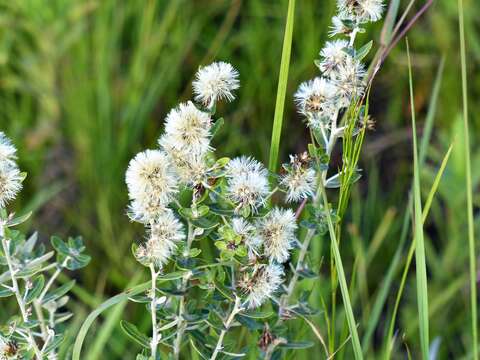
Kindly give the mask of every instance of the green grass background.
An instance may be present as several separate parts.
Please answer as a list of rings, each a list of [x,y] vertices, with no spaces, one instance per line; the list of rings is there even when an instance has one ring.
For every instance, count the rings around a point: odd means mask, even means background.
[[[4,0],[0,2],[0,128],[13,138],[19,149],[20,165],[29,175],[16,206],[20,211],[33,210],[35,214],[25,230],[37,229],[44,240],[51,234],[82,234],[94,261],[76,277],[79,281],[71,306],[78,315],[74,320],[76,327],[99,302],[148,276],[130,254],[130,244],[143,236],[141,226],[130,223],[125,214],[127,199],[124,173],[130,157],[146,147],[155,147],[166,113],[179,102],[191,99],[191,81],[199,65],[216,60],[230,61],[240,72],[241,88],[234,103],[220,105],[218,111],[227,121],[214,142],[219,154],[230,156],[248,153],[268,164],[270,141],[287,6],[286,0],[176,0],[164,1]],[[419,174],[424,202],[447,149],[453,141],[453,150],[424,227],[428,284],[431,351],[439,359],[469,359],[471,348],[465,168],[457,4],[451,0],[437,0],[409,33],[419,142],[427,113],[434,114],[432,136]],[[389,56],[374,83],[370,99],[370,110],[377,128],[367,133],[360,161],[364,175],[353,191],[342,238],[341,250],[361,340],[367,341],[366,358],[380,358],[411,237],[401,249],[400,264],[371,337],[363,340],[388,269],[399,246],[403,218],[413,175],[412,138],[406,49],[402,40]],[[279,159],[286,161],[289,153],[304,151],[308,135],[293,105],[293,94],[300,83],[319,74],[313,62],[327,37],[328,26],[335,9],[333,0],[297,0],[291,59]],[[464,0],[465,19],[471,153],[475,231],[479,233],[480,144],[479,140],[480,44],[480,2]],[[148,317],[142,306],[130,305],[113,309],[92,329],[96,336],[87,337],[85,359],[132,359],[135,348],[122,333],[117,323],[124,317],[148,330]],[[420,358],[415,267],[408,275],[398,312],[394,358]],[[320,294],[329,298],[328,237],[315,241],[310,255],[320,273],[319,280],[302,285],[313,292],[310,301],[320,309]],[[315,339],[308,326],[300,320],[291,322],[299,339]],[[373,38],[377,47],[381,24],[379,22],[357,37],[361,43]],[[432,105],[432,90],[442,58],[446,59],[437,99]],[[339,302],[338,339],[346,330],[342,306]],[[285,354],[293,359],[311,359],[312,350]],[[327,334],[323,315],[313,317],[322,334]],[[241,337],[242,344],[256,345],[258,334]],[[337,356],[349,360],[353,354],[348,343]],[[418,10],[423,1],[416,1],[412,11]],[[0,321],[5,319],[6,311],[0,311]],[[403,0],[400,6],[402,11],[409,1]],[[319,343],[314,353],[322,351]]]

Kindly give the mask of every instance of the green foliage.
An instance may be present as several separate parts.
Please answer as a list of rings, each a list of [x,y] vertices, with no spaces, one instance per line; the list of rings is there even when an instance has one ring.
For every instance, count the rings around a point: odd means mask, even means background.
[[[125,288],[137,276],[139,282],[147,279],[129,252],[132,239],[142,239],[143,233],[124,219],[126,198],[123,174],[129,157],[141,148],[154,146],[164,116],[175,103],[190,96],[189,83],[199,64],[206,64],[215,58],[233,62],[242,74],[242,90],[236,107],[221,106],[227,120],[217,133],[215,147],[231,158],[240,152],[268,160],[282,45],[288,1],[236,1],[46,1],[31,0],[19,2],[1,1],[2,19],[0,25],[1,127],[15,138],[22,166],[30,173],[17,207],[36,213],[19,229],[36,228],[42,241],[47,233],[84,235],[92,260],[90,265],[75,274],[77,285],[61,274],[57,288],[67,283],[73,296],[67,307],[79,315],[71,322],[77,326],[65,334],[61,354],[67,354],[83,318],[105,300]],[[438,344],[437,358],[460,358],[472,356],[471,315],[467,262],[474,253],[468,247],[467,193],[464,148],[470,147],[471,189],[478,189],[480,177],[478,139],[478,62],[480,50],[476,19],[480,4],[469,0],[463,5],[468,88],[464,98],[470,100],[469,141],[465,140],[461,111],[460,62],[457,3],[447,0],[438,0],[409,32],[416,86],[414,90],[420,146],[419,163],[423,207],[436,182],[438,187],[424,226],[429,299],[429,321],[432,344]],[[409,193],[412,175],[406,53],[401,41],[390,55],[375,80],[370,95],[370,115],[376,122],[376,131],[366,131],[362,152],[357,168],[362,170],[362,177],[351,189],[351,199],[341,220],[340,248],[365,358],[380,358],[387,347],[393,358],[420,357],[415,270],[406,266],[411,242]],[[326,36],[335,2],[297,1],[279,159],[307,146],[299,117],[294,114],[292,95],[299,83],[317,73],[311,64]],[[295,293],[310,292],[307,302],[320,311],[310,319],[324,339],[335,337],[336,359],[353,358],[343,307],[337,305],[336,327],[327,313],[331,310],[328,242],[318,236],[312,239],[307,274]],[[105,359],[134,358],[138,352],[116,322],[99,352]],[[319,340],[301,316],[288,321],[288,327],[295,335],[292,341],[313,340],[315,347],[294,354],[300,360],[325,352]],[[389,10],[379,39],[376,35],[367,61],[376,49],[389,41],[396,21],[411,1],[389,1],[399,12]],[[141,331],[148,332],[149,315],[143,305],[128,303],[123,318],[136,324]],[[241,345],[256,344],[264,326],[254,322],[249,332],[235,329],[232,336]],[[1,323],[17,310],[11,290],[0,288]],[[195,245],[189,257],[218,255],[213,243]],[[186,358],[201,359],[200,341],[191,340],[193,333],[185,344]],[[54,261],[55,254],[45,250],[41,258],[23,274],[32,273]],[[441,180],[437,181],[438,170],[451,143],[455,143]],[[446,55],[442,83],[435,81],[441,55]],[[338,156],[334,151],[332,175],[342,172]],[[382,225],[387,232],[380,242],[372,243]],[[98,327],[94,336],[84,338],[88,350],[97,339]],[[379,32],[377,27],[358,37],[368,39]],[[390,339],[388,334],[397,298],[398,305]],[[255,358],[259,351],[252,345],[247,358]],[[475,209],[480,203],[474,190],[471,203]],[[209,289],[210,280],[200,278],[200,286]],[[414,2],[408,21],[421,5]],[[209,212],[228,213],[224,208],[210,208]],[[473,213],[473,225],[478,228],[479,214]],[[428,117],[436,121],[428,135]],[[1,273],[0,285],[9,279]],[[98,324],[108,321],[108,311]],[[208,276],[217,277],[216,271],[208,271]],[[303,210],[306,221],[311,210]],[[431,96],[437,87],[438,97]],[[37,241],[36,249],[45,242]]]
[[[19,358],[32,358],[41,359],[45,357],[56,356],[64,339],[65,321],[72,317],[72,312],[64,311],[68,300],[67,294],[74,284],[73,280],[61,286],[55,284],[61,271],[65,269],[72,270],[81,269],[89,263],[90,258],[80,253],[85,249],[80,238],[70,238],[66,244],[60,237],[52,237],[52,244],[56,252],[56,261],[52,261],[54,256],[54,252],[45,253],[45,245],[37,244],[38,238],[36,232],[29,238],[11,227],[20,225],[28,219],[30,215],[14,218],[13,214],[7,215],[6,209],[1,209],[2,217],[0,225],[1,241],[2,247],[0,251],[0,284],[2,288],[0,297],[14,297],[18,307],[17,311],[5,314],[9,317],[0,329],[1,356],[6,358],[9,353],[5,351],[4,344],[10,344],[12,356]]]

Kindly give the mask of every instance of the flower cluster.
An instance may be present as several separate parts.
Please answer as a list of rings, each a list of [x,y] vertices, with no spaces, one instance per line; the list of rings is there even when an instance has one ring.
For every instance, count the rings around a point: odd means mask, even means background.
[[[21,173],[16,162],[16,149],[11,142],[5,135],[3,132],[0,132],[0,208],[4,208],[10,201],[14,199],[22,187],[22,182],[26,176]]]
[[[333,25],[330,36],[347,36],[348,39],[339,39],[328,41],[320,52],[320,59],[315,62],[323,75],[301,84],[295,95],[295,99],[299,112],[306,117],[308,126],[316,130],[334,127],[339,113],[342,109],[346,108],[364,94],[366,70],[364,65],[361,61],[367,51],[357,50],[353,47],[356,34],[364,30],[360,26],[365,23],[376,21],[381,18],[383,7],[383,0],[338,0],[337,4],[338,14],[332,18]]]
[[[230,64],[219,62],[199,69],[193,84],[195,102],[191,101],[182,104],[170,111],[165,120],[165,129],[158,141],[159,149],[142,151],[131,160],[126,173],[126,180],[130,202],[128,212],[131,219],[143,223],[147,228],[147,239],[133,249],[135,256],[140,263],[162,270],[174,258],[178,245],[183,248],[181,256],[189,256],[193,239],[207,236],[214,240],[221,259],[227,261],[235,259],[243,265],[238,268],[237,282],[232,278],[232,285],[244,299],[244,306],[255,307],[260,306],[279,289],[284,277],[283,263],[287,261],[296,241],[296,217],[290,209],[267,208],[268,199],[278,189],[270,190],[269,173],[262,163],[250,157],[242,156],[232,159],[223,158],[216,160],[211,142],[213,136],[212,129],[218,124],[213,120],[218,100],[234,100],[234,92],[239,86],[238,73]],[[283,178],[282,183],[287,189],[287,201],[296,201],[311,195],[315,182],[315,172],[304,164],[298,165],[295,159],[288,175]],[[206,231],[198,223],[200,218],[218,229],[212,233]],[[224,215],[215,214],[215,207],[223,207]]]

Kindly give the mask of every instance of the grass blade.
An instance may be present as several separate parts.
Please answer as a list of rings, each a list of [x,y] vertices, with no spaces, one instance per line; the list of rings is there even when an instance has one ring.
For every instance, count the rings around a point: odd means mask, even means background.
[[[387,346],[386,359],[390,358],[391,344],[396,316],[400,303],[406,281],[409,268],[412,261],[415,250],[415,238],[413,238],[407,257],[407,260],[405,264],[404,269],[392,315],[387,337]],[[451,144],[443,159],[440,167],[435,178],[426,200],[422,215],[422,223],[424,223],[427,217],[434,197],[447,164],[453,148],[453,144]],[[401,231],[406,231],[404,227]]]
[[[420,180],[418,158],[415,112],[411,63],[408,41],[407,39],[407,51],[408,63],[409,83],[411,110],[413,140],[414,178],[414,212],[414,222],[413,226],[414,230],[415,242],[417,288],[417,296],[419,321],[419,327],[422,357],[423,360],[429,360],[429,335],[428,312],[428,294],[425,256],[424,237],[422,219],[421,191],[420,186]]]
[[[462,86],[463,110],[464,133],[465,141],[464,140],[465,162],[465,170],[467,201],[466,212],[467,210],[468,232],[469,252],[470,274],[471,317],[472,321],[472,341],[473,359],[478,360],[478,349],[477,340],[478,336],[477,321],[476,270],[476,260],[474,230],[472,188],[471,162],[470,157],[470,143],[469,136],[467,87],[466,64],[466,52],[464,27],[463,6],[463,0],[458,0],[458,11],[460,42],[461,68]]]
[[[330,213],[330,208],[324,186],[320,186],[321,189],[328,226],[332,249],[334,257],[335,267],[337,274],[345,310],[345,312],[349,329],[352,340],[352,344],[354,352],[355,359],[359,360],[363,359],[363,355],[358,335],[356,322],[354,317],[347,284],[339,249],[335,230]]]
[[[286,94],[291,51],[294,21],[295,5],[295,0],[289,0],[287,14],[282,53],[276,101],[270,149],[269,169],[272,173],[276,173],[281,134],[283,119],[284,106]]]
[[[406,210],[403,219],[399,244],[385,278],[383,286],[379,293],[372,312],[371,321],[369,322],[365,336],[363,340],[364,350],[369,350],[366,347],[370,342],[371,337],[380,317],[381,311],[385,303],[398,266],[402,258],[403,247],[407,239],[408,230],[410,223],[410,215],[412,204],[412,191],[411,189]],[[430,142],[433,125],[435,118],[440,88],[442,82],[445,60],[443,56],[436,74],[436,76],[432,90],[432,94],[425,122],[421,145],[419,151],[419,164],[422,168],[425,161],[428,146]],[[396,303],[390,322],[388,334],[385,343],[387,346],[387,354],[389,354],[388,350],[391,343],[397,310],[399,303]],[[441,167],[434,182],[434,187],[430,190],[429,197],[434,195],[436,191],[435,182],[438,185],[445,166],[450,155],[450,150],[444,159]],[[397,301],[401,299],[402,291],[398,290]],[[406,267],[409,268],[412,254],[407,261]],[[424,218],[428,212],[426,206],[424,209]],[[412,241],[411,250],[413,255],[414,246]]]
[[[104,302],[98,307],[88,315],[81,327],[77,336],[73,349],[72,360],[80,360],[81,349],[85,338],[87,334],[90,327],[98,316],[111,307],[128,300],[129,297],[135,295],[139,294],[147,290],[151,284],[150,281],[148,281],[110,298]]]

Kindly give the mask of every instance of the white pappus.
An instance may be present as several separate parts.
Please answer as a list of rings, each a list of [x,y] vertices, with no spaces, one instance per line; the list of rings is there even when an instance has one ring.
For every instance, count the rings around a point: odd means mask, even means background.
[[[233,91],[239,88],[240,84],[238,79],[239,73],[231,64],[224,62],[215,62],[207,66],[200,68],[196,74],[195,79],[192,84],[195,97],[195,100],[199,102],[204,106],[208,108],[212,108],[218,100],[224,100],[231,101],[235,98]]]

